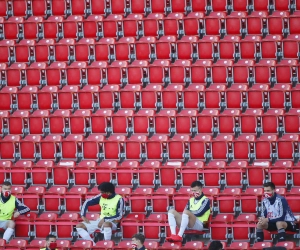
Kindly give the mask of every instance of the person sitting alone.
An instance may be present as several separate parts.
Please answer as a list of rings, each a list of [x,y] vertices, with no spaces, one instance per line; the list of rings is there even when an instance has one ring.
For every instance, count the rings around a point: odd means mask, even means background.
[[[81,211],[81,215],[83,222],[76,225],[76,229],[78,233],[83,239],[93,241],[94,246],[95,244],[90,235],[94,233],[96,230],[100,230],[104,235],[104,240],[111,240],[112,234],[112,230],[117,230],[117,225],[123,217],[124,211],[124,199],[119,195],[115,193],[115,188],[113,184],[109,182],[102,182],[98,187],[100,194],[85,201],[82,207]],[[86,218],[86,213],[89,206],[97,205],[99,204],[101,208],[101,214],[99,219],[91,221]]]
[[[285,231],[296,232],[296,226],[295,222],[297,221],[290,208],[286,199],[275,192],[275,186],[273,182],[268,182],[263,185],[264,187],[264,198],[262,204],[261,216],[258,221],[256,231],[256,236],[257,242],[264,242],[264,235],[263,230],[274,231],[278,230],[278,240],[279,242],[287,240]]]
[[[203,194],[202,190],[203,184],[199,181],[194,181],[191,185],[191,190],[193,197],[189,199],[184,211],[183,211],[182,215],[174,209],[168,210],[168,221],[170,228],[171,232],[171,236],[166,238],[167,241],[176,242],[181,242],[185,230],[193,230],[202,231],[205,223],[208,221],[210,214],[210,200]],[[176,226],[179,227],[179,231],[176,235]]]

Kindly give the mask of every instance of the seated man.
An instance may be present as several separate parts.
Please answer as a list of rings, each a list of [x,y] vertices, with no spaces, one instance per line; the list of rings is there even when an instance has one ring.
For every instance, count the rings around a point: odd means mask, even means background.
[[[137,250],[146,250],[145,245],[144,247],[145,238],[146,237],[142,234],[137,233],[139,234],[134,234],[132,237],[132,249]]]
[[[55,250],[57,249],[56,236],[50,234],[50,236],[49,234],[46,238],[46,248],[42,248],[39,250]]]
[[[203,230],[203,223],[207,222],[209,218],[210,214],[210,200],[202,193],[202,189],[203,185],[200,181],[194,181],[191,185],[191,190],[193,194],[193,198],[190,198],[182,215],[179,214],[176,210],[172,209],[168,211],[168,220],[171,232],[171,236],[166,238],[167,241],[171,241],[175,242],[182,241],[183,232],[187,229],[192,230],[196,230],[200,231]],[[180,228],[177,236],[176,234],[176,226]]]
[[[274,231],[278,230],[278,241],[286,241],[286,235],[285,230],[289,231],[294,232],[296,231],[296,227],[295,223],[296,219],[293,214],[285,198],[275,193],[275,186],[272,182],[268,182],[264,184],[264,195],[265,197],[262,202],[262,207],[261,216],[258,222],[256,232],[256,237],[258,242],[264,242],[264,235],[263,230]]]
[[[84,239],[93,241],[90,235],[96,231],[96,230],[100,230],[104,235],[104,240],[111,240],[112,234],[112,230],[117,230],[117,225],[120,221],[123,215],[124,207],[124,201],[121,195],[115,194],[115,188],[113,184],[108,182],[103,182],[97,187],[101,193],[98,195],[85,201],[82,207],[81,211],[81,215],[83,222],[76,225],[77,233]],[[87,210],[89,206],[97,205],[98,203],[101,207],[101,214],[99,219],[94,221],[90,221],[85,217]]]
[[[4,236],[3,234],[3,239],[7,242],[9,241],[14,232],[15,224],[15,223],[12,219],[11,221],[12,217],[16,219],[19,215],[24,214],[30,211],[30,209],[17,199],[15,196],[11,195],[11,183],[7,181],[5,181],[2,185],[1,195],[0,206],[0,228],[5,229]],[[19,210],[18,211],[14,212],[15,209]]]

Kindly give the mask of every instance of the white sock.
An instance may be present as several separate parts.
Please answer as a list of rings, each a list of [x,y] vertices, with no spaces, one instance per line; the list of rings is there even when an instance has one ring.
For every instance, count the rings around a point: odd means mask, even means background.
[[[175,214],[169,213],[168,214],[168,220],[172,236],[173,235],[177,234],[176,233],[176,221],[174,215]]]
[[[112,228],[108,227],[104,227],[103,231],[104,235],[104,240],[111,240],[112,234]]]
[[[182,236],[188,225],[189,221],[189,217],[188,215],[183,213],[182,216],[182,218],[180,228],[178,235],[182,237]]]
[[[89,240],[93,242],[93,245],[95,245],[95,243],[91,237],[90,236],[88,232],[82,228],[76,228],[77,231],[80,236],[85,240]]]
[[[3,238],[7,243],[9,241],[14,232],[14,229],[10,228],[7,228],[5,231],[4,236],[3,234]]]

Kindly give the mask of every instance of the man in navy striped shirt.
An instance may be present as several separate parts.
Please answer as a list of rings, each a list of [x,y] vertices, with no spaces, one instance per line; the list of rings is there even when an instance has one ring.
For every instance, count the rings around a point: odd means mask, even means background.
[[[124,212],[124,199],[119,195],[115,193],[115,188],[113,184],[108,182],[103,182],[97,187],[101,193],[85,201],[82,207],[81,211],[82,223],[77,224],[76,228],[79,235],[84,239],[93,241],[90,235],[96,231],[96,230],[100,230],[104,235],[104,240],[111,240],[112,234],[112,230],[117,230],[117,225],[120,221],[123,216]],[[86,218],[86,214],[88,207],[95,205],[101,205],[101,214],[99,220],[91,221]]]
[[[286,241],[286,235],[285,231],[289,231],[294,232],[296,231],[296,224],[295,226],[296,219],[291,210],[285,198],[275,193],[275,186],[273,182],[268,182],[264,184],[264,194],[265,198],[262,201],[262,205],[261,216],[258,222],[256,232],[257,241],[260,242],[264,241],[264,237],[263,230],[274,231],[278,230],[278,241]]]

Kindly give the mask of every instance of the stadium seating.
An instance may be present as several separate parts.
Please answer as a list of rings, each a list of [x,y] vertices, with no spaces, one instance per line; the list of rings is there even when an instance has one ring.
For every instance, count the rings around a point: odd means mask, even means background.
[[[193,180],[200,180],[204,185],[204,193],[211,200],[212,214],[207,232],[202,235],[203,239],[222,240],[225,249],[261,249],[272,245],[271,233],[265,234],[265,243],[255,243],[255,224],[259,215],[263,193],[262,184],[268,180],[275,183],[277,193],[285,196],[294,213],[300,216],[299,201],[299,127],[300,97],[299,93],[300,69],[300,0],[294,0],[51,0],[7,0],[0,3],[0,179],[12,181],[14,195],[32,209],[30,213],[17,219],[15,238],[8,244],[0,240],[0,246],[6,249],[37,249],[45,246],[45,237],[51,232],[58,236],[58,246],[70,249],[127,249],[131,244],[131,236],[137,232],[146,234],[146,249],[205,249],[209,246],[201,241],[186,242],[182,245],[164,242],[165,236],[170,235],[166,214],[170,207],[182,212],[190,195],[190,186]],[[122,238],[120,243],[100,241],[93,247],[91,242],[78,240],[74,227],[80,220],[78,213],[84,201],[98,193],[97,186],[104,181],[111,181],[125,200],[126,216],[121,223]],[[94,219],[99,217],[99,205],[89,209],[88,218]],[[295,240],[276,244],[296,250],[299,242]],[[299,239],[299,229],[293,237]]]

